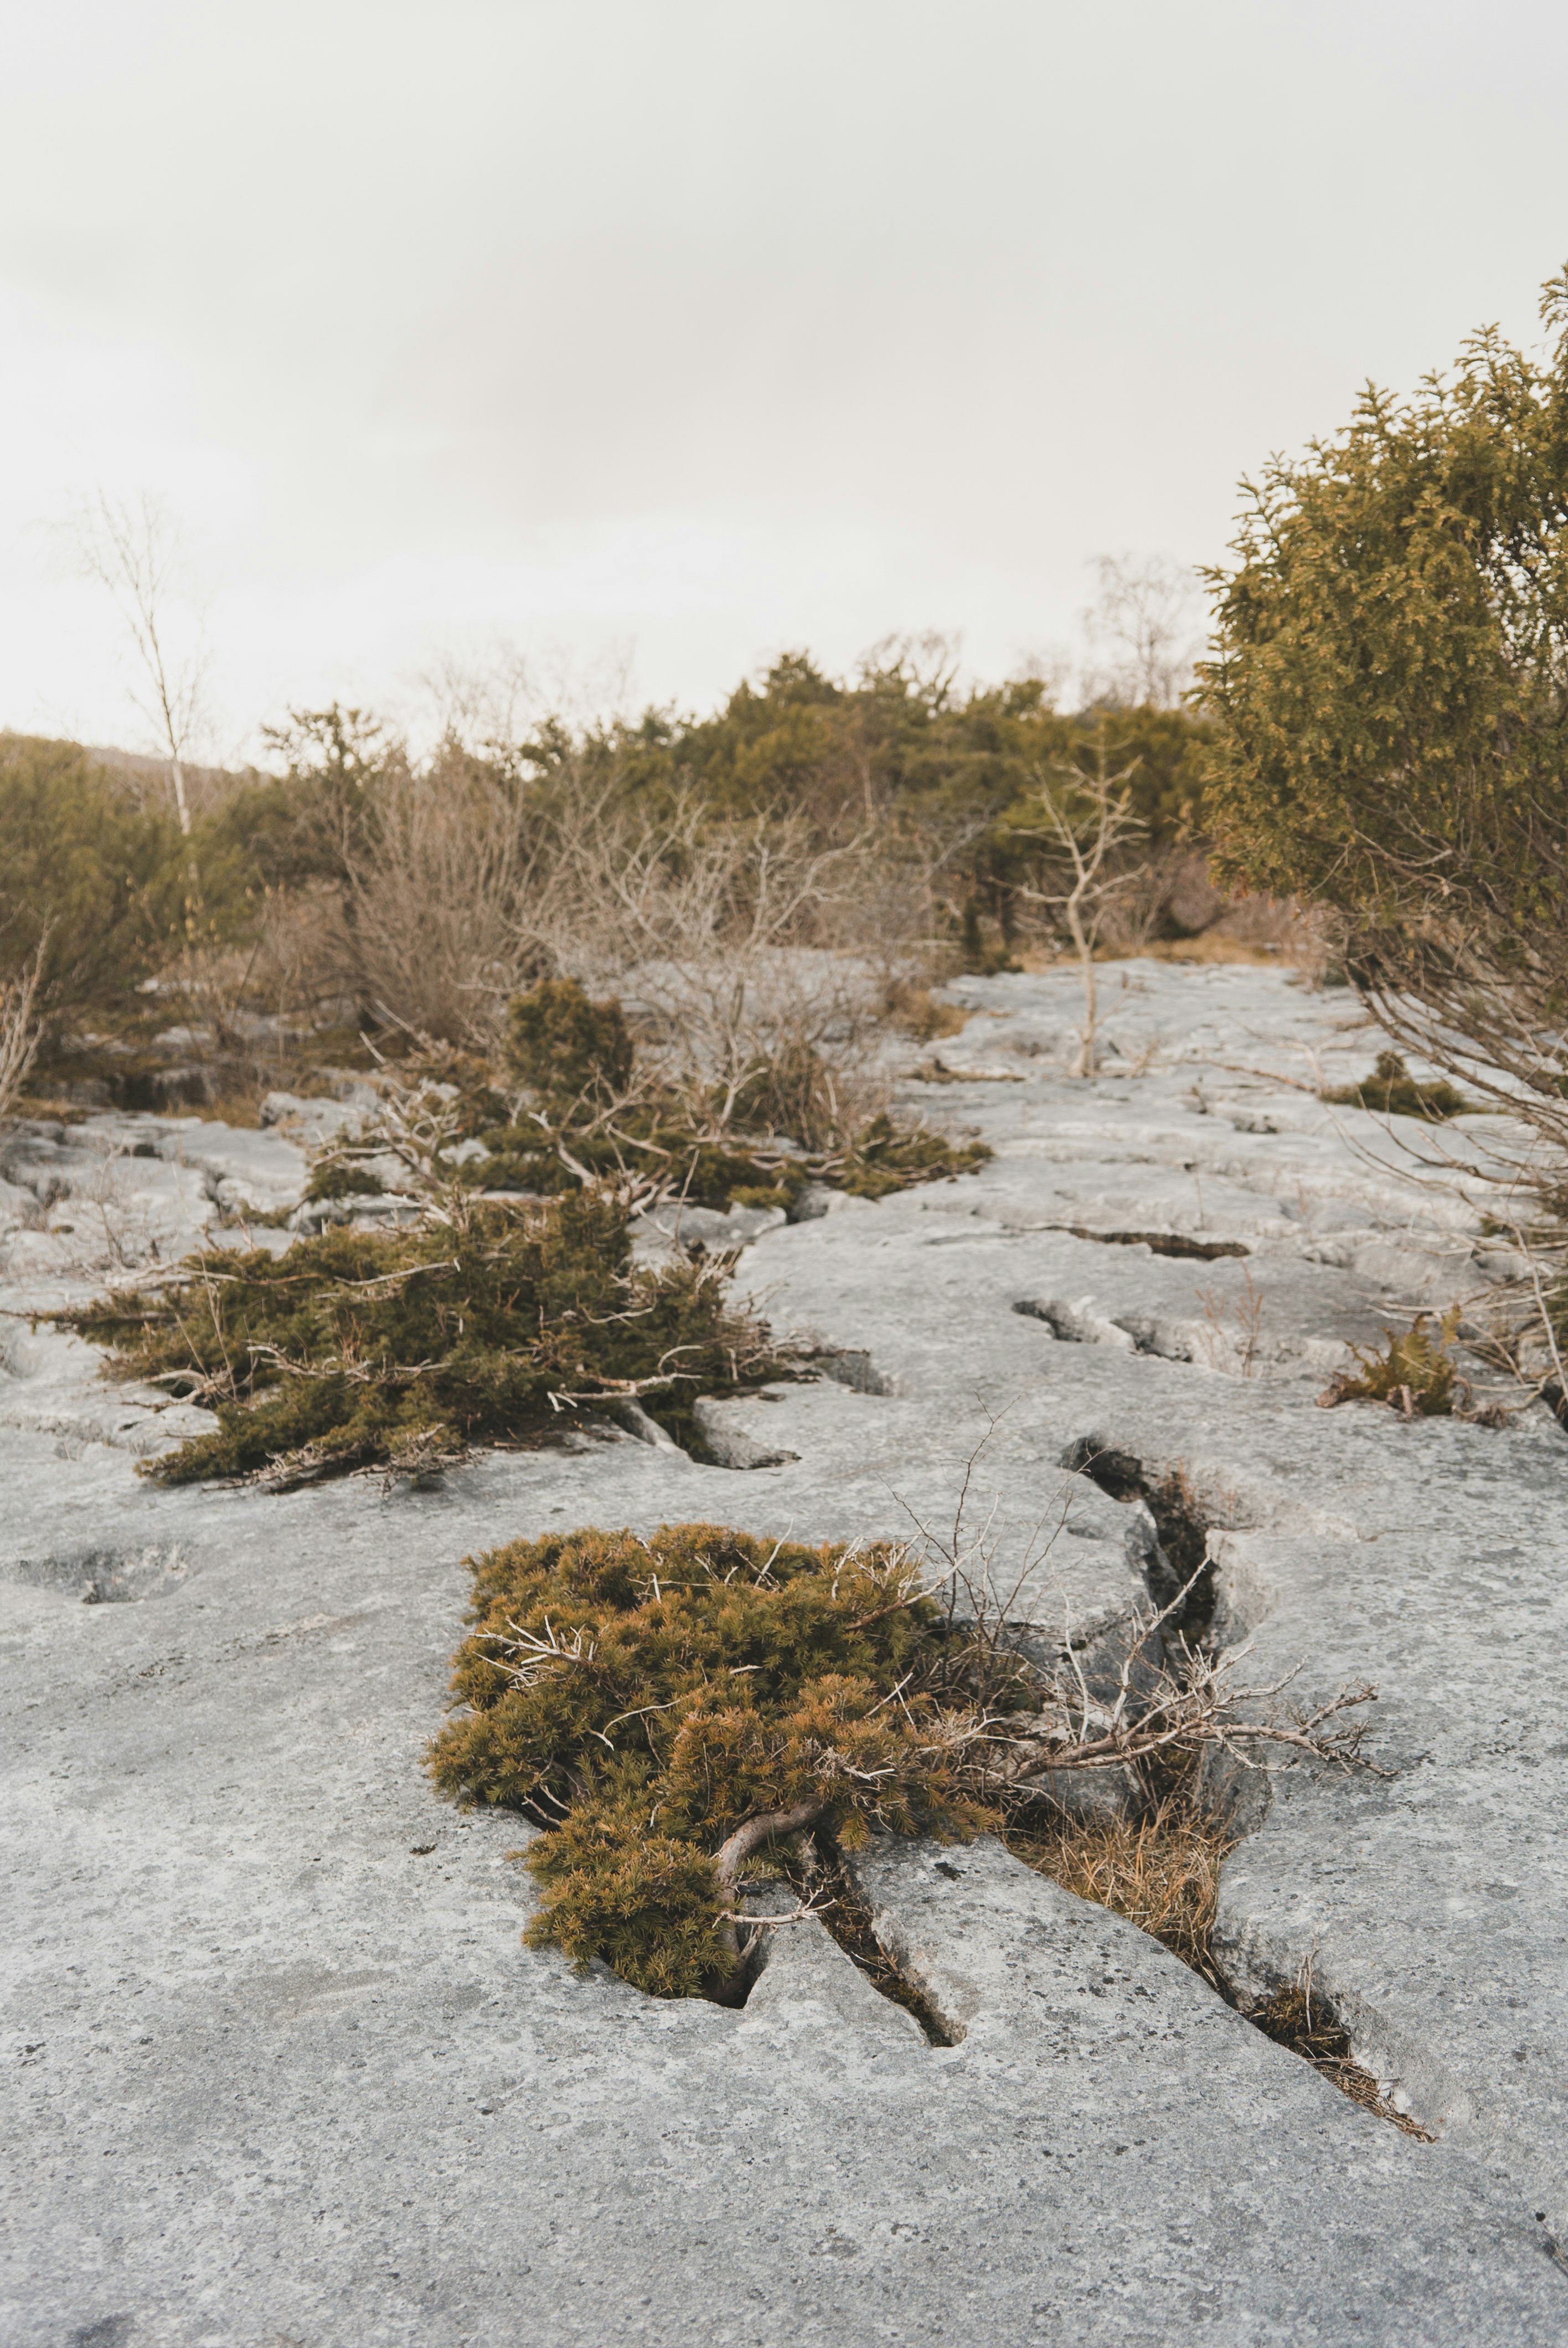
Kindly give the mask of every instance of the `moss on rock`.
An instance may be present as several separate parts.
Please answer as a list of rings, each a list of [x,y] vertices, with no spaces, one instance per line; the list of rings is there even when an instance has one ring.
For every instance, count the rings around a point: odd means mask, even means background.
[[[1330,1104],[1358,1107],[1381,1115],[1403,1115],[1433,1123],[1472,1111],[1476,1106],[1444,1078],[1420,1083],[1411,1078],[1402,1057],[1389,1049],[1378,1054],[1371,1075],[1358,1084],[1325,1091],[1319,1097]]]

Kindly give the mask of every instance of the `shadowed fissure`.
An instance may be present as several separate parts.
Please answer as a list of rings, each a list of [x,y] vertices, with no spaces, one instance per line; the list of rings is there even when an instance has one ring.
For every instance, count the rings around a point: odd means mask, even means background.
[[[1348,1689],[1313,1709],[1264,1718],[1212,1632],[1214,1595],[1207,1515],[1183,1468],[1150,1472],[1139,1458],[1090,1435],[1062,1460],[1129,1509],[1129,1541],[1152,1601],[1070,1654],[990,1598],[989,1578],[956,1565],[940,1604],[918,1560],[901,1544],[800,1546],[706,1524],[663,1525],[649,1536],[589,1528],[493,1551],[476,1560],[475,1627],[457,1657],[455,1713],[430,1751],[436,1778],[450,1795],[520,1809],[544,1829],[523,1857],[543,1896],[525,1937],[583,1965],[597,1958],[644,1992],[743,2004],[774,1934],[793,1929],[788,1913],[760,1921],[755,1896],[790,1888],[797,1921],[816,1916],[877,1991],[915,2014],[929,2044],[950,2045],[963,2034],[879,1941],[854,1879],[854,1855],[876,1836],[994,1836],[1068,1890],[1120,1912],[1177,1953],[1235,2008],[1376,2112],[1391,2118],[1323,1997],[1307,1980],[1255,2006],[1225,1980],[1212,1945],[1220,1864],[1247,1827],[1227,1787],[1255,1784],[1258,1755],[1357,1766],[1368,1688]]]
[[[798,1833],[774,1846],[768,1857],[782,1879],[824,1927],[878,1993],[914,2016],[929,2045],[947,2048],[960,2044],[965,2034],[962,2025],[943,2015],[917,1980],[898,1965],[876,1934],[872,1911],[850,1868],[830,1836]],[[743,1970],[733,1993],[717,2002],[745,2005],[764,1967],[769,1952],[770,1928],[759,1923],[743,1947]],[[787,1921],[771,1929],[786,1931],[793,1928]]]
[[[1255,1803],[1218,1802],[1190,1756],[1171,1766],[1146,1760],[1132,1775],[1132,1785],[1112,1809],[1076,1810],[1046,1794],[1002,1834],[1011,1853],[1074,1895],[1121,1913],[1188,1964],[1244,2020],[1305,2061],[1351,2101],[1423,2142],[1432,2137],[1385,2097],[1375,2076],[1354,2059],[1349,2033],[1306,1964],[1296,1979],[1278,1982],[1266,1999],[1248,1998],[1225,1974],[1212,1942],[1222,1863],[1265,1811]],[[1216,1596],[1209,1557],[1209,1521],[1181,1468],[1153,1475],[1138,1457],[1091,1435],[1071,1446],[1061,1464],[1147,1519],[1147,1538],[1133,1541],[1153,1602],[1168,1612],[1167,1662],[1204,1647],[1210,1636]],[[768,1860],[879,1993],[914,2013],[931,2046],[952,2046],[965,2035],[876,1939],[870,1910],[830,1838],[798,1830],[768,1851]],[[1105,1693],[1123,1659],[1112,1640],[1083,1658],[1091,1693]],[[762,1968],[767,1928],[758,1928],[746,1952],[745,1973],[732,2000],[743,2003]]]
[[[1430,2135],[1383,2096],[1377,2079],[1353,2058],[1350,2036],[1328,1998],[1313,1982],[1310,1958],[1296,1979],[1277,1982],[1266,2000],[1249,1999],[1224,1972],[1212,1941],[1222,1862],[1266,1813],[1267,1799],[1218,1799],[1191,1762],[1173,1770],[1145,1767],[1124,1815],[1107,1822],[1085,1822],[1061,1813],[1038,1832],[1020,1831],[1008,1838],[1010,1849],[1070,1890],[1125,1915],[1189,1964],[1231,2007],[1275,2042],[1302,2057],[1350,2099],[1423,2142]],[[1112,1499],[1146,1514],[1149,1538],[1132,1541],[1155,1606],[1171,1609],[1171,1627],[1181,1643],[1201,1653],[1210,1643],[1216,1596],[1210,1550],[1211,1523],[1181,1466],[1152,1475],[1138,1457],[1093,1434],[1078,1439],[1062,1456],[1062,1467],[1086,1476]]]
[[[1074,1224],[1054,1226],[1078,1240],[1118,1246],[1146,1246],[1154,1254],[1208,1262],[1229,1258],[1245,1258],[1253,1251],[1243,1242],[1225,1240],[1201,1240],[1184,1233],[1154,1230],[1104,1231]]]

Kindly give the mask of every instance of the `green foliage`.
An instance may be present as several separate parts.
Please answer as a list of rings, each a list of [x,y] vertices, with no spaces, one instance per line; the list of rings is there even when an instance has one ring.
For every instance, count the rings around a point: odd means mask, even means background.
[[[655,815],[692,795],[716,828],[796,818],[819,846],[875,833],[895,870],[907,850],[915,870],[938,872],[939,919],[958,940],[967,921],[970,967],[1009,968],[1016,903],[1038,860],[1035,849],[1005,818],[1040,767],[1087,757],[1099,720],[1059,714],[1037,679],[957,693],[949,662],[930,645],[891,644],[869,657],[851,682],[828,679],[803,654],[785,654],[760,683],[742,685],[717,714],[699,720],[660,712],[579,736],[552,720],[520,749],[470,750],[448,739],[415,778],[443,810],[471,799],[478,832],[514,820],[518,838],[568,839],[584,800]],[[363,905],[365,878],[405,813],[412,775],[406,749],[363,709],[297,710],[267,737],[280,771],[227,788],[199,813],[189,842],[159,805],[147,806],[77,747],[0,736],[0,983],[28,962],[44,920],[53,924],[44,994],[49,1017],[122,1007],[137,984],[175,965],[189,949],[252,945],[269,901],[320,895],[360,1025],[376,1025],[379,1002]],[[1179,713],[1126,710],[1113,716],[1116,757],[1138,761],[1139,811],[1159,841],[1194,819],[1200,724]]]
[[[524,749],[521,761],[546,805],[554,794],[612,792],[645,807],[670,807],[689,789],[721,824],[788,816],[804,819],[820,840],[839,840],[872,825],[894,853],[900,839],[950,845],[942,862],[948,918],[956,941],[968,920],[968,966],[1008,968],[1017,891],[1034,875],[1039,850],[1007,816],[1027,802],[1031,778],[1043,768],[1078,763],[1089,773],[1102,741],[1116,767],[1133,765],[1132,809],[1153,846],[1163,847],[1204,824],[1197,757],[1209,726],[1186,712],[1139,709],[1063,715],[1037,678],[957,692],[951,662],[941,644],[892,643],[867,655],[853,683],[831,680],[803,653],[785,654],[758,684],[743,683],[718,714],[699,720],[651,710],[637,725],[610,727],[578,741],[558,725],[546,725]],[[983,915],[1001,931],[999,944],[985,943],[979,929]]]
[[[280,1488],[370,1465],[421,1476],[461,1456],[468,1445],[534,1442],[620,1396],[636,1395],[677,1435],[688,1431],[695,1393],[725,1392],[778,1372],[761,1328],[727,1304],[724,1263],[633,1267],[625,1204],[601,1189],[579,1190],[532,1209],[468,1202],[454,1193],[452,1214],[398,1231],[331,1229],[275,1256],[267,1251],[196,1256],[158,1293],[108,1298],[59,1317],[113,1353],[116,1374],[153,1379],[216,1410],[220,1426],[146,1464],[144,1472],[168,1483],[251,1475]]]
[[[974,1169],[992,1154],[988,1145],[977,1142],[956,1147],[939,1134],[920,1128],[900,1128],[886,1115],[877,1117],[856,1137],[853,1148],[824,1168],[822,1177],[849,1195],[876,1200],[928,1180],[946,1179]]]
[[[1328,1103],[1358,1107],[1384,1115],[1397,1114],[1436,1122],[1472,1111],[1475,1106],[1445,1079],[1421,1085],[1410,1077],[1402,1057],[1389,1050],[1378,1054],[1372,1074],[1359,1084],[1325,1091],[1318,1097]]]
[[[210,855],[231,860],[253,891],[299,888],[316,880],[340,884],[374,825],[377,796],[391,769],[404,761],[401,750],[367,712],[333,704],[324,710],[291,712],[287,725],[262,729],[270,752],[283,762],[283,773],[254,783],[226,799],[209,823]]]
[[[382,1195],[385,1189],[381,1178],[369,1168],[345,1156],[328,1151],[313,1159],[303,1196],[313,1201]]]
[[[544,981],[509,1004],[507,1062],[510,1073],[554,1112],[569,1117],[584,1105],[607,1106],[626,1091],[632,1073],[634,1046],[619,1002],[591,1003],[578,981]]]
[[[1100,717],[1057,713],[1042,683],[1028,679],[956,694],[950,664],[923,647],[894,644],[868,656],[855,685],[831,683],[802,654],[785,654],[758,686],[743,684],[717,716],[671,728],[665,752],[670,766],[688,771],[712,804],[736,815],[798,808],[815,815],[825,829],[843,808],[864,811],[868,798],[913,813],[938,810],[992,822],[1026,787],[1030,773],[1044,763],[1072,759],[1093,744]],[[1205,729],[1184,713],[1130,709],[1113,714],[1117,764],[1139,760],[1140,817],[1161,839],[1173,838],[1185,823],[1196,784],[1192,753]]]
[[[1454,370],[1402,400],[1369,387],[1345,429],[1296,461],[1276,460],[1248,493],[1234,571],[1214,574],[1216,652],[1200,672],[1204,703],[1219,726],[1204,759],[1204,799],[1223,877],[1313,899],[1339,913],[1348,941],[1347,967],[1398,1037],[1430,1053],[1460,1052],[1518,1080],[1512,1096],[1559,1143],[1568,990],[1568,276],[1545,287],[1542,312],[1555,343],[1539,363],[1487,329],[1470,339]]]
[[[766,1543],[733,1529],[700,1524],[662,1527],[649,1539],[591,1529],[490,1551],[475,1564],[474,1630],[458,1653],[453,1688],[459,1713],[434,1741],[429,1762],[438,1785],[455,1797],[520,1808],[546,1828],[527,1857],[545,1900],[528,1938],[560,1949],[580,1965],[600,1956],[633,1984],[660,1996],[692,1994],[722,1985],[735,1963],[712,1859],[743,1823],[806,1805],[819,1806],[814,1829],[847,1848],[865,1838],[869,1821],[896,1831],[965,1832],[991,1819],[956,1787],[951,1738],[936,1697],[914,1684],[943,1658],[940,1619],[900,1550]]]
[[[956,1147],[936,1132],[898,1127],[886,1115],[845,1125],[830,1066],[809,1043],[786,1041],[774,1055],[760,1055],[728,1096],[698,1100],[636,1070],[632,1041],[618,1003],[592,1004],[575,981],[546,982],[513,1001],[509,1016],[508,1066],[538,1101],[534,1116],[516,1123],[477,1065],[455,1060],[441,1069],[458,1083],[464,1130],[489,1153],[459,1177],[477,1189],[562,1194],[588,1176],[604,1180],[652,1179],[692,1207],[792,1206],[809,1182],[824,1182],[866,1199],[973,1170],[991,1154],[983,1143]]]
[[[1327,1406],[1358,1399],[1390,1404],[1408,1416],[1450,1416],[1468,1406],[1469,1385],[1460,1377],[1450,1352],[1462,1317],[1457,1307],[1444,1315],[1435,1334],[1429,1334],[1426,1314],[1418,1315],[1409,1330],[1402,1334],[1385,1330],[1386,1344],[1382,1351],[1351,1346],[1360,1375],[1339,1376],[1321,1398]]]
[[[82,749],[69,744],[0,735],[0,983],[29,966],[46,931],[39,1006],[53,1022],[68,1013],[119,1006],[140,980],[156,972],[180,942],[188,887],[180,836],[171,817],[143,808]]]

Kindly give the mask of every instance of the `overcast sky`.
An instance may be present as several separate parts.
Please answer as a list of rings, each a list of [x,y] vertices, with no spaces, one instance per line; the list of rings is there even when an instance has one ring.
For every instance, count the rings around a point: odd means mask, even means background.
[[[0,725],[140,744],[108,600],[76,577],[59,524],[93,490],[162,496],[181,525],[211,651],[212,749],[232,756],[287,705],[339,696],[414,712],[422,671],[503,645],[592,677],[608,656],[630,656],[633,696],[706,705],[778,648],[805,644],[835,668],[893,629],[960,631],[970,670],[993,676],[1073,637],[1096,553],[1128,550],[1211,561],[1224,551],[1241,473],[1341,421],[1365,377],[1408,386],[1484,319],[1533,338],[1538,284],[1568,259],[1568,8],[1533,0],[0,0]]]

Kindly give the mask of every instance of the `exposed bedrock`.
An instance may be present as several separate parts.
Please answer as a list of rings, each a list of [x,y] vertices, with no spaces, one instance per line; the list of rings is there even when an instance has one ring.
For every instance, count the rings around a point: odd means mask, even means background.
[[[303,1173],[286,1139],[119,1117],[109,1153],[80,1133],[6,1160],[9,1272],[0,1393],[0,1686],[11,1900],[5,1946],[6,2343],[1558,2343],[1566,2332],[1568,1735],[1558,1662],[1568,1629],[1568,1437],[1539,1406],[1501,1429],[1315,1402],[1344,1345],[1494,1276],[1479,1204],[1409,1168],[1425,1132],[1324,1107],[1304,1086],[1362,1074],[1379,1041],[1339,994],[1310,997],[1277,973],[1132,966],[1106,1024],[1137,1076],[1073,1085],[1050,1059],[1074,1013],[1065,979],[963,982],[975,1017],[948,1063],[1020,1073],[909,1091],[998,1148],[978,1177],[758,1231],[739,1275],[825,1375],[704,1415],[704,1460],[613,1426],[569,1448],[485,1457],[425,1494],[355,1480],[286,1496],[148,1485],[135,1461],[180,1430],[154,1393],[106,1386],[86,1346],[26,1326],[26,1309],[87,1292],[119,1250],[185,1244],[242,1179],[286,1209]],[[659,2002],[518,1945],[531,1895],[515,1816],[462,1816],[436,1799],[419,1766],[462,1628],[466,1551],[550,1529],[703,1518],[794,1539],[899,1534],[958,1546],[1044,1640],[1090,1648],[1204,1542],[1211,1635],[1252,1641],[1247,1676],[1311,1702],[1364,1677],[1381,1688],[1367,1750],[1390,1776],[1254,1776],[1221,1787],[1249,1830],[1224,1869],[1218,1948],[1239,1995],[1310,1976],[1367,2067],[1436,2139],[1421,2144],[1351,2103],[1131,1925],[1065,1895],[995,1847],[875,1842],[856,1865],[879,1941],[950,2044],[881,1996],[815,1920],[777,1926],[745,2006]],[[1444,1146],[1478,1149],[1484,1128],[1465,1119]]]

